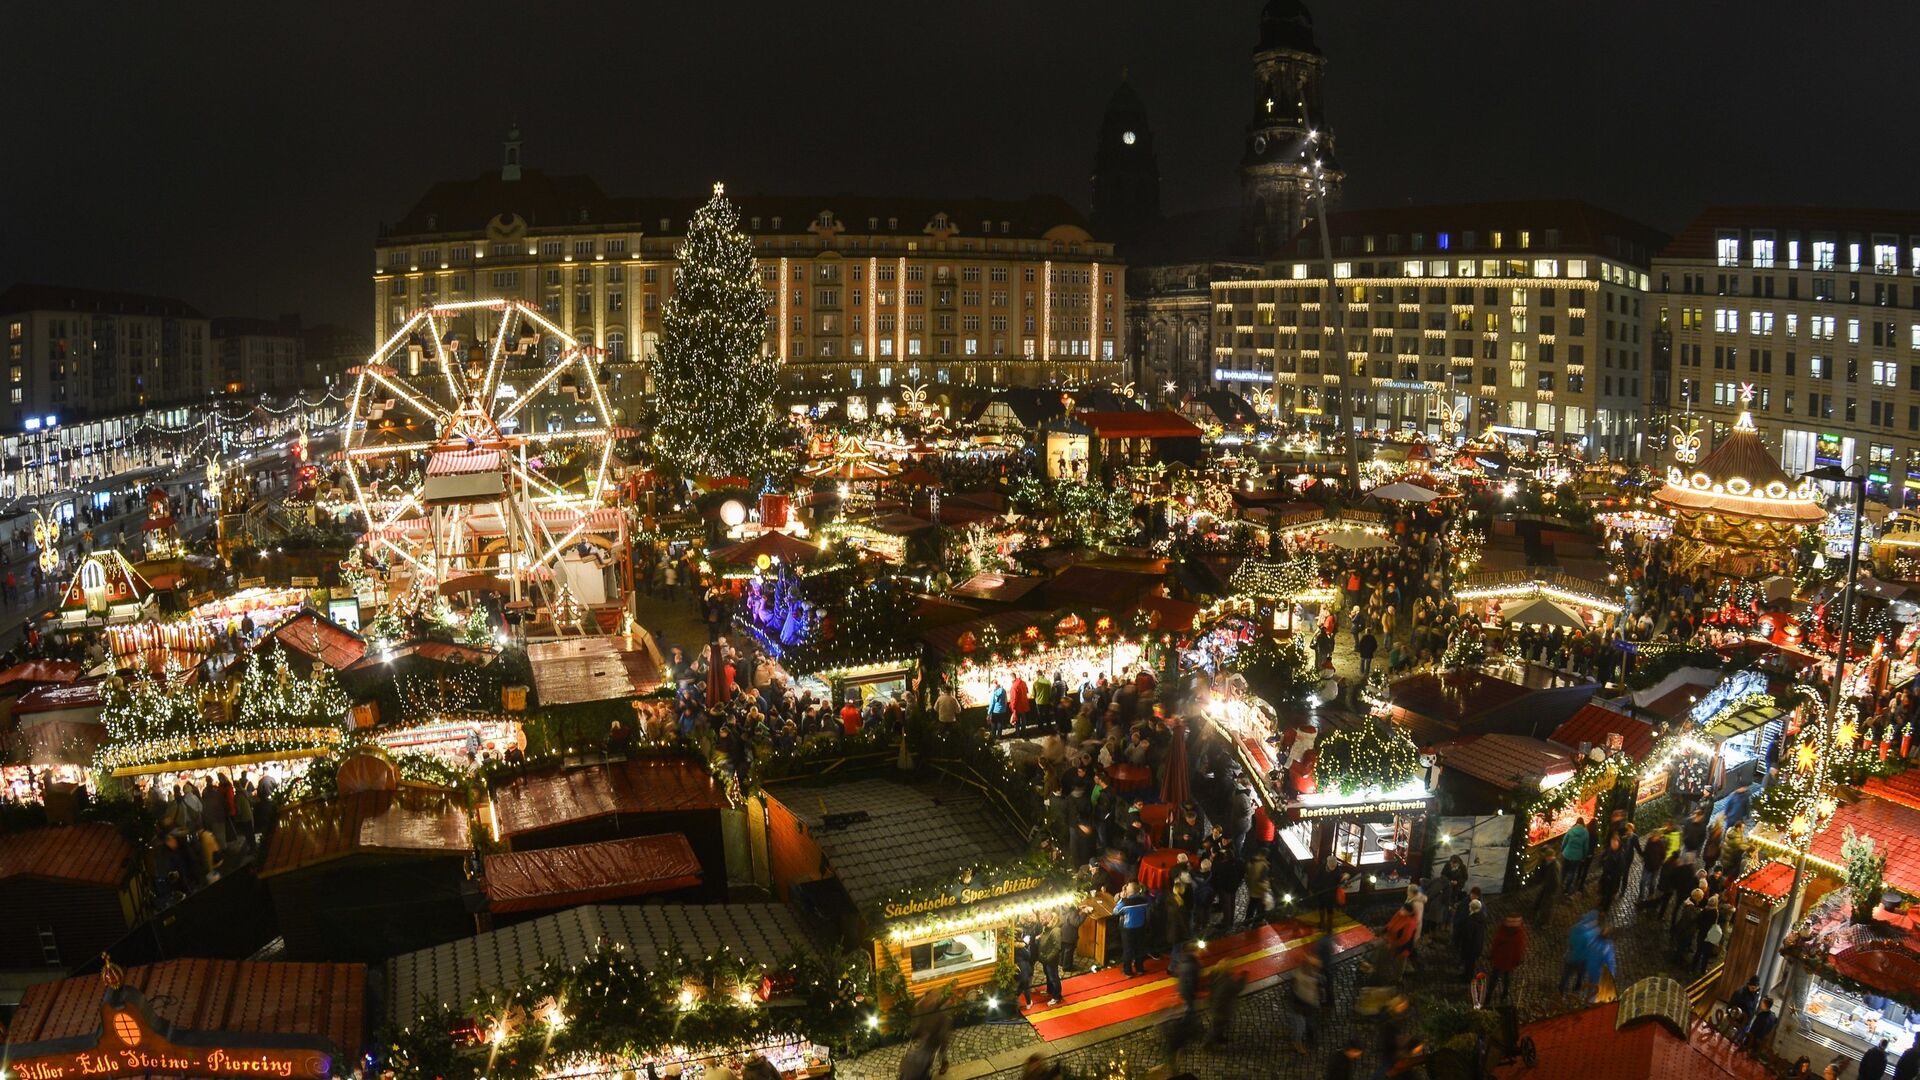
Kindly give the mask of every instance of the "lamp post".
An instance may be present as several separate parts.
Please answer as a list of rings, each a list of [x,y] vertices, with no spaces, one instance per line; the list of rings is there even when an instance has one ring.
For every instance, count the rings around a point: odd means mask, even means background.
[[[1835,665],[1825,706],[1816,705],[1821,718],[1812,736],[1812,774],[1807,789],[1811,801],[1788,823],[1788,834],[1795,853],[1794,868],[1785,909],[1787,917],[1774,934],[1770,932],[1762,960],[1762,988],[1770,987],[1780,971],[1779,943],[1798,918],[1804,892],[1806,866],[1812,840],[1833,810],[1831,798],[1825,791],[1829,780],[1828,762],[1845,701],[1844,687],[1852,626],[1866,479],[1864,468],[1856,476],[1837,464],[1802,473],[1802,479],[1848,484],[1852,487],[1854,517],[1842,593],[1841,627],[1836,652]]]

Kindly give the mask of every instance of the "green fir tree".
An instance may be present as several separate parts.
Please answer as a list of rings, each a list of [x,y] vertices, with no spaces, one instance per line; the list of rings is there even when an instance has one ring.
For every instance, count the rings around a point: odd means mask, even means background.
[[[761,476],[770,470],[779,435],[772,403],[779,361],[765,347],[767,304],[748,236],[740,230],[737,211],[716,183],[713,198],[693,215],[674,275],[675,288],[663,312],[663,333],[656,366],[656,445],[663,461],[687,474]]]

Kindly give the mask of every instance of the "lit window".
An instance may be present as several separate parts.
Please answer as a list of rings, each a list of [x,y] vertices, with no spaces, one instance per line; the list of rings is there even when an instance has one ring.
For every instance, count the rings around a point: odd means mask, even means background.
[[[1739,234],[1735,232],[1721,232],[1717,238],[1716,243],[1716,262],[1718,266],[1725,267],[1737,266],[1739,262]]]
[[[1836,245],[1834,241],[1828,240],[1815,240],[1813,244],[1812,256],[1813,260],[1813,270],[1833,270],[1836,251]]]
[[[1775,241],[1771,236],[1755,237],[1751,244],[1752,256],[1752,263],[1755,268],[1773,268],[1775,261]]]

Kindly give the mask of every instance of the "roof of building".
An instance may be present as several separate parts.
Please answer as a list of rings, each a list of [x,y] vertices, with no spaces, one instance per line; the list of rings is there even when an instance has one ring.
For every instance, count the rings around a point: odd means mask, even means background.
[[[310,659],[319,661],[336,671],[343,670],[361,659],[366,653],[367,643],[362,637],[315,611],[303,608],[284,620],[265,635],[254,648],[259,649],[271,641]]]
[[[867,779],[820,788],[784,788],[775,795],[806,823],[833,872],[857,907],[865,908],[906,887],[965,866],[1011,858],[1022,849],[1010,829],[977,794],[927,783],[912,785],[886,779]],[[827,828],[827,816],[864,812],[867,819]]]
[[[463,854],[471,849],[469,816],[449,791],[407,785],[393,791],[369,791],[294,806],[283,813],[260,872],[262,878],[296,871],[352,855],[366,854],[432,857]]]
[[[11,693],[25,690],[33,686],[49,684],[66,685],[73,683],[82,673],[81,665],[74,661],[34,659],[26,661],[0,672],[0,693]]]
[[[1097,412],[1084,410],[1077,413],[1077,419],[1099,437],[1104,439],[1125,438],[1199,438],[1203,431],[1188,419],[1172,411],[1139,411]]]
[[[514,778],[494,788],[492,799],[498,836],[507,838],[563,824],[619,814],[675,813],[724,809],[727,799],[703,764],[687,758],[641,758],[547,771]]]
[[[1624,752],[1634,761],[1644,759],[1651,751],[1655,737],[1655,728],[1646,722],[1627,716],[1598,703],[1589,703],[1551,733],[1552,741],[1577,750],[1583,744],[1606,748],[1608,736],[1614,734],[1622,735]]]
[[[1340,258],[1401,260],[1473,255],[1529,258],[1558,255],[1601,255],[1644,267],[1667,240],[1664,234],[1615,212],[1580,200],[1518,200],[1335,211],[1329,218],[1328,231]],[[1282,252],[1280,259],[1295,256],[1320,257],[1319,228],[1311,225],[1296,235],[1293,253]],[[1365,238],[1376,237],[1375,251],[1363,254],[1357,241],[1351,250],[1341,247],[1343,237]],[[1426,242],[1416,251],[1410,237],[1418,232]],[[1520,232],[1528,232],[1528,246],[1520,246]],[[1558,237],[1550,243],[1548,230],[1556,231]],[[1401,238],[1397,251],[1389,238]],[[1502,244],[1493,244],[1498,233]]]
[[[105,702],[105,675],[81,679],[69,684],[42,684],[20,696],[11,710],[14,716],[79,709],[103,709]]]
[[[484,888],[493,913],[505,913],[558,908],[691,888],[702,883],[702,868],[684,833],[663,834],[486,856]]]
[[[397,222],[382,228],[382,238],[480,232],[498,216],[519,217],[533,230],[603,229],[616,225],[631,225],[636,233],[681,235],[695,210],[706,203],[706,195],[610,197],[592,178],[525,169],[518,180],[504,180],[496,168],[468,180],[438,182]],[[992,223],[994,236],[1041,237],[1060,225],[1085,229],[1085,217],[1062,198],[1040,194],[1018,199],[869,196],[846,193],[823,195],[729,195],[739,208],[742,228],[749,233],[798,234],[814,226],[823,212],[831,212],[848,234],[920,236],[942,212],[958,236],[984,236],[983,224]]]
[[[1877,232],[1901,235],[1900,248],[1909,246],[1903,237],[1920,232],[1920,210],[1902,210],[1775,204],[1732,204],[1707,207],[1699,212],[1657,253],[1663,259],[1714,259],[1720,232],[1730,230],[1772,230],[1783,249],[1776,254],[1777,265],[1786,266],[1785,242],[1815,233],[1829,233],[1840,242],[1850,234],[1866,238]],[[1902,250],[1903,268],[1910,269],[1911,255]],[[1806,251],[1802,257],[1811,260],[1812,252]],[[1743,258],[1749,253],[1743,248]]]
[[[1526,695],[1528,688],[1474,669],[1440,673],[1422,673],[1403,678],[1391,684],[1390,693],[1396,719],[1408,723],[1416,743],[1425,746],[1444,739],[1453,734],[1465,722]]]
[[[1920,894],[1920,809],[1872,794],[1865,794],[1861,798],[1839,804],[1827,828],[1815,835],[1809,851],[1812,855],[1831,864],[1844,866],[1846,861],[1841,852],[1847,829],[1873,838],[1878,853],[1886,857],[1884,877],[1887,884],[1910,894]]]
[[[1261,36],[1256,51],[1285,50],[1314,54],[1320,53],[1316,40],[1312,13],[1302,0],[1268,0],[1261,14]]]
[[[314,1036],[329,1041],[343,1058],[358,1054],[365,1037],[366,968],[363,964],[262,962],[229,960],[179,959],[125,969],[123,984],[140,992],[157,1018],[191,1031]],[[90,975],[28,986],[6,1032],[11,1046],[92,1034],[101,1024],[102,987],[99,976]]]
[[[402,1024],[414,1021],[422,1002],[463,1004],[482,991],[516,984],[546,963],[572,964],[589,957],[602,942],[618,946],[643,968],[667,949],[691,955],[715,954],[724,948],[759,964],[779,963],[813,947],[790,909],[779,903],[692,905],[587,905],[393,958],[387,962],[387,1006],[391,1020]]]
[[[658,688],[663,680],[663,660],[652,637],[642,628],[633,635],[571,637],[528,645],[527,654],[540,706],[549,706],[635,697]]]
[[[1775,900],[1785,899],[1792,888],[1793,864],[1782,860],[1773,860],[1742,877],[1737,886],[1742,894],[1752,893]]]
[[[211,336],[216,339],[244,336],[299,338],[303,334],[299,315],[283,315],[274,319],[242,316],[222,316],[211,320]]]
[[[1812,481],[1791,479],[1759,436],[1749,412],[1743,410],[1729,435],[1698,463],[1671,466],[1665,483],[1653,493],[1654,500],[1669,508],[1690,513],[1708,513],[1747,520],[1813,525],[1827,517]]]
[[[1683,1035],[1658,1016],[1641,1019],[1622,1018],[1624,1001],[1592,1006],[1523,1026],[1522,1033],[1534,1041],[1540,1066],[1537,1073],[1518,1060],[1492,1068],[1493,1076],[1504,1078],[1531,1075],[1577,1075],[1583,1080],[1644,1080],[1650,1076],[1667,1080],[1766,1080],[1773,1075],[1763,1063],[1739,1051],[1730,1041],[1715,1037],[1696,1023]]]
[[[1039,587],[1047,583],[1048,579],[1042,576],[1009,574],[998,571],[983,570],[951,589],[950,594],[970,599],[1003,603],[1015,603]]]
[[[134,848],[113,825],[102,823],[87,823],[62,827],[48,827],[0,835],[0,881],[19,877],[117,888],[130,874]]]
[[[72,311],[81,313],[138,315],[162,317],[204,319],[205,315],[185,302],[171,298],[136,293],[37,283],[18,283],[0,293],[0,312],[49,311]]]
[[[1450,771],[1460,772],[1501,790],[1538,786],[1548,777],[1571,775],[1575,769],[1573,755],[1563,747],[1549,741],[1522,736],[1494,733],[1468,736],[1434,747],[1442,763]]]
[[[1046,582],[1042,590],[1045,603],[1053,608],[1094,607],[1116,613],[1132,609],[1145,597],[1160,590],[1165,578],[1164,565],[1150,570],[1138,570],[1076,563],[1061,570]]]

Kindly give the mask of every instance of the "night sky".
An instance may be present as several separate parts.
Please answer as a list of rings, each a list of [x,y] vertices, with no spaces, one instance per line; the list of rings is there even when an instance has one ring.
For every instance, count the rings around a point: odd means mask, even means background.
[[[528,167],[593,175],[610,194],[696,194],[717,177],[735,190],[1016,196],[1045,190],[1086,205],[1093,136],[1107,96],[1126,67],[1152,115],[1169,212],[1233,203],[1242,128],[1253,105],[1249,65],[1261,0],[990,0],[939,5],[889,0],[514,4],[472,0],[460,3],[11,4],[0,28],[6,153],[0,156],[0,282],[35,280],[173,294],[217,315],[296,312],[365,329],[376,224],[399,218],[431,182],[497,168],[502,129],[520,122]],[[1589,198],[1672,231],[1707,201],[1913,206],[1916,165],[1911,49],[1920,36],[1920,4],[1578,3],[1495,1],[1321,0],[1315,10],[1330,72],[1326,98],[1353,206],[1521,197]]]

